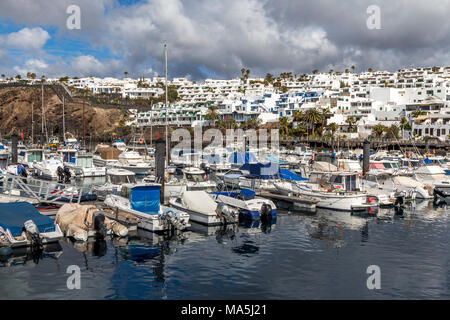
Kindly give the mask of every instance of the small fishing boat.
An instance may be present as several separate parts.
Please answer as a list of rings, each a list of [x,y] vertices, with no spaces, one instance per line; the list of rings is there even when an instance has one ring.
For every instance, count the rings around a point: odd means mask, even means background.
[[[223,204],[235,209],[239,212],[241,218],[252,220],[271,220],[276,218],[277,207],[271,200],[260,197],[255,197],[255,192],[248,189],[241,189],[239,193],[225,192],[218,192],[210,194],[217,203]]]
[[[103,212],[93,205],[82,205],[71,203],[62,206],[58,211],[56,215],[55,222],[60,226],[66,237],[71,237],[78,241],[86,241],[90,237],[103,237],[109,234],[113,234],[120,237],[125,237],[128,233],[128,229],[116,221],[109,219]]]
[[[75,176],[82,177],[101,177],[106,175],[106,166],[98,167],[93,164],[93,155],[85,153],[76,152],[74,156],[70,158],[70,161],[64,161],[66,166],[73,172]]]
[[[64,166],[63,162],[59,159],[55,157],[44,156],[43,161],[39,163],[34,163],[33,166],[35,173],[36,176],[42,179],[49,180],[57,180],[58,178],[58,167],[63,168]]]
[[[58,224],[48,217],[42,214],[31,204],[27,202],[15,202],[13,203],[0,203],[0,247],[4,246],[13,247],[32,247],[36,249],[42,249],[42,246],[46,244],[59,241],[64,236]]]
[[[180,197],[170,198],[169,203],[172,207],[189,213],[190,219],[195,222],[210,226],[232,223],[237,223],[239,220],[239,215],[237,210],[233,209],[226,205],[217,203],[204,191],[186,191]]]
[[[164,195],[165,201],[173,197],[179,197],[186,191],[205,191],[210,192],[216,189],[217,185],[218,184],[213,181],[208,180],[206,173],[204,170],[193,167],[187,167],[182,169],[183,178],[179,179],[173,177],[169,182],[165,183],[164,190]],[[143,182],[151,181],[144,178]]]
[[[97,196],[98,198],[103,199],[110,194],[116,194],[120,193],[123,184],[132,184],[136,183],[135,173],[124,169],[111,168],[107,170],[106,174],[107,178],[106,184],[93,186],[93,191]]]
[[[133,172],[137,175],[149,175],[153,167],[152,163],[144,161],[143,157],[139,153],[135,151],[123,151],[118,157],[118,162],[114,164],[115,169],[116,168],[128,170]]]
[[[107,195],[104,204],[110,208],[115,209],[131,214],[139,219],[138,228],[154,232],[170,230],[174,229],[183,230],[189,227],[189,216],[187,213],[161,205],[160,200],[161,185],[157,184],[136,185],[134,184],[123,184],[119,195]]]
[[[281,194],[292,195],[299,195],[319,201],[316,205],[317,208],[356,212],[359,211],[366,211],[370,213],[377,213],[379,205],[378,198],[360,190],[359,173],[343,172],[311,172],[308,183],[290,182],[276,182],[275,185]]]

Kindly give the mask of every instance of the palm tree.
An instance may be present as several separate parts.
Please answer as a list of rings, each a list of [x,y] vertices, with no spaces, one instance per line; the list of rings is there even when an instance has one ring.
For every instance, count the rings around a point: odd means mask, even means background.
[[[373,72],[373,69],[372,68],[368,68],[368,72]]]
[[[128,72],[126,70],[124,73],[124,74],[125,79],[128,75]]]
[[[382,138],[381,137],[385,131],[386,129],[386,127],[385,126],[381,124],[379,124],[375,125],[372,129],[372,131],[378,138]]]
[[[216,120],[219,118],[219,115],[217,111],[217,107],[216,106],[212,106],[208,108],[208,111],[205,117],[208,120],[212,121],[213,127],[215,127]]]
[[[419,109],[417,109],[413,111],[412,114],[414,118],[416,118],[420,116],[425,115],[428,113],[424,111]]]
[[[326,126],[327,118],[327,117],[330,112],[330,107],[328,107],[320,109],[321,113],[322,121],[322,126],[324,127]]]
[[[393,124],[388,128],[386,128],[386,133],[387,137],[391,139],[393,138],[398,139],[398,137],[400,129],[397,125]]]
[[[6,76],[4,75],[6,74],[3,74],[1,76],[3,79],[4,81]]]
[[[357,122],[357,121],[355,117],[348,117],[345,121],[348,125],[348,130],[349,132],[353,132],[353,127]]]
[[[300,110],[294,110],[292,114],[293,120],[296,122],[302,122],[304,118],[304,113]]]
[[[304,119],[308,124],[310,124],[312,130],[312,134],[313,136],[315,132],[315,128],[316,124],[321,123],[322,119],[322,116],[320,112],[319,112],[317,108],[313,108],[306,111]]]
[[[313,74],[317,74],[318,72],[317,68],[316,70],[315,68],[312,72]]]
[[[327,130],[331,131],[331,132],[334,137],[335,132],[339,129],[339,125],[333,122],[334,123],[330,123],[327,127]]]
[[[280,133],[283,135],[288,135],[289,131],[288,123],[288,119],[285,117],[280,117],[279,119]]]
[[[351,67],[352,71],[356,70],[355,69],[355,66],[353,64]]]
[[[400,122],[400,128],[402,131],[402,138],[404,138],[404,130],[410,130],[411,128],[411,127],[408,122],[408,120],[404,117],[403,117]]]
[[[272,74],[268,73],[267,73],[265,77],[265,80],[264,81],[266,85],[271,84],[273,82],[273,78]]]

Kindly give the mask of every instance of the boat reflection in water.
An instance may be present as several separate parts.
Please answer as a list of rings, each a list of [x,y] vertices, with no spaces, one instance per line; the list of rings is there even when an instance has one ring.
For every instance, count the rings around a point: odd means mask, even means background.
[[[34,251],[29,247],[13,248],[15,249],[5,248],[1,248],[0,255],[0,267],[4,267],[23,266],[27,264],[32,265],[38,264],[41,260],[48,259],[53,259],[57,260],[62,254],[63,250],[59,242],[56,242],[45,245],[42,251]]]
[[[355,215],[350,212],[336,211],[325,209],[319,209],[314,216],[310,215],[306,216],[306,228],[309,234],[312,238],[326,241],[328,247],[339,248],[345,246],[344,235],[344,230],[361,231],[361,242],[368,242],[369,230],[369,220],[376,218],[376,215],[370,214],[363,214]]]

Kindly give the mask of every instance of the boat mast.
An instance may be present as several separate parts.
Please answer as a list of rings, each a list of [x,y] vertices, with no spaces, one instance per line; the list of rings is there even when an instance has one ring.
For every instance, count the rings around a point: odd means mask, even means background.
[[[150,116],[150,120],[151,134],[150,147],[152,148],[153,133],[152,126],[153,128],[152,117],[153,101],[152,99],[151,105]]]
[[[42,80],[42,99],[41,114],[42,112],[41,120],[42,124],[41,131],[41,137],[43,136],[44,132],[44,116],[45,118],[44,111],[44,80]],[[43,140],[39,142],[42,144],[42,148],[44,145]]]
[[[166,129],[165,133],[166,145],[166,165],[169,166],[169,151],[168,132],[168,79],[167,60],[167,44],[164,45],[165,51],[165,92],[166,115]]]
[[[82,112],[82,124],[83,142],[83,148],[85,148],[85,102],[87,90],[85,86],[84,91],[83,105]]]
[[[44,81],[46,80],[43,80],[42,83],[42,133],[43,135],[45,130],[46,138],[47,143],[48,141],[48,129],[46,123],[46,119],[44,109]],[[44,146],[43,142],[42,145],[43,146]]]
[[[65,130],[65,98],[63,95],[62,115],[63,123],[63,141],[66,141]]]
[[[33,146],[34,142],[34,102],[32,102],[31,107],[31,120],[32,124],[31,129],[31,143]]]

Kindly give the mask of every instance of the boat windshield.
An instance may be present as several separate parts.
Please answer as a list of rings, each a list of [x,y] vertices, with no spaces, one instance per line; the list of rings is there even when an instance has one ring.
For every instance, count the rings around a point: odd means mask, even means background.
[[[391,168],[392,168],[392,167],[391,163],[383,163],[383,164],[386,169]]]
[[[135,183],[135,176],[133,175],[110,175],[110,180],[112,184],[116,184],[119,185],[125,183]]]
[[[42,152],[31,152],[33,153],[29,154],[28,155],[27,161],[30,162],[36,161],[37,162],[42,162]]]
[[[202,182],[206,181],[206,174],[196,174],[186,173],[186,179],[189,181],[198,182]]]
[[[93,167],[93,161],[92,157],[81,157],[77,158],[77,165],[83,168],[89,168]]]

